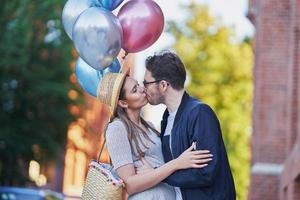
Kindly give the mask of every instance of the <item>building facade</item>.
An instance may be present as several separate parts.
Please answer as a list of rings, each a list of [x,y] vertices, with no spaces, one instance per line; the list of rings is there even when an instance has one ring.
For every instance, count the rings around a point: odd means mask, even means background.
[[[252,152],[251,171],[251,180],[248,197],[252,200],[293,200],[300,199],[300,79],[299,63],[300,55],[300,0],[249,0],[248,16],[254,25],[256,29],[254,48],[255,54],[254,81],[253,118]]]

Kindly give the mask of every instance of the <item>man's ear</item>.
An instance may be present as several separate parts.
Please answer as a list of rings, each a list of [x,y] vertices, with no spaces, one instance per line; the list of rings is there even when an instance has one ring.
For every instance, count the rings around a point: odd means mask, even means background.
[[[162,91],[166,91],[167,87],[168,89],[169,83],[163,80],[161,81],[159,86]]]
[[[127,108],[128,106],[127,102],[123,100],[118,100],[118,105],[123,108]]]

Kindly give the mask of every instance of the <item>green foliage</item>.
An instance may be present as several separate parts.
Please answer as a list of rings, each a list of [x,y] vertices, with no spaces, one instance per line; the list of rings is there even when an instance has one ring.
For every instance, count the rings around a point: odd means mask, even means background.
[[[55,159],[60,154],[64,153],[67,127],[72,119],[72,117],[68,111],[68,105],[71,103],[68,97],[68,91],[73,87],[69,80],[71,72],[69,65],[71,58],[71,43],[63,31],[61,23],[61,11],[65,1],[57,0],[2,0],[0,10],[0,53],[1,57],[0,62],[0,89],[1,93],[0,102],[0,119],[1,123],[0,128],[0,185],[24,185],[28,180],[28,162],[33,159],[43,164]]]
[[[172,21],[169,25],[169,30],[175,36],[176,40],[174,47],[177,52],[183,60],[188,71],[191,79],[188,90],[191,95],[207,103],[214,109],[218,116],[222,127],[223,134],[223,138],[225,142],[235,183],[238,199],[246,199],[249,182],[249,163],[250,157],[249,142],[251,126],[252,98],[252,89],[253,91],[252,76],[253,54],[249,42],[239,42],[234,36],[231,29],[222,25],[218,20],[209,15],[207,7],[195,4],[191,4],[188,8],[190,15],[184,25],[177,24]]]

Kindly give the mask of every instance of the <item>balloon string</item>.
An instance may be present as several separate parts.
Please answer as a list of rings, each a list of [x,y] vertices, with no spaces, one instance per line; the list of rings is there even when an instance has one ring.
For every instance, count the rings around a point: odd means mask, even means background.
[[[125,52],[125,54],[122,58],[121,64],[122,62],[120,70],[119,69],[119,73],[123,71],[123,68],[127,58],[128,54],[128,52]]]

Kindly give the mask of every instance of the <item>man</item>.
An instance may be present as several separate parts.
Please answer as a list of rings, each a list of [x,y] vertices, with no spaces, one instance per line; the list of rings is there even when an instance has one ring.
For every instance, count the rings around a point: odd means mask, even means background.
[[[220,125],[218,120],[212,109],[207,105],[189,96],[184,89],[184,85],[186,78],[186,73],[184,65],[177,55],[169,52],[165,52],[160,55],[155,55],[147,58],[146,63],[146,70],[144,78],[144,85],[149,103],[153,105],[165,104],[167,108],[163,116],[161,124],[161,134],[163,155],[166,162],[178,157],[184,151],[195,141],[197,150],[203,149],[209,150],[213,156],[213,160],[209,162],[207,166],[201,169],[191,169],[181,170],[174,173],[164,181],[176,188],[176,200],[234,200],[236,197],[234,183],[230,168],[224,143],[222,137]]]

